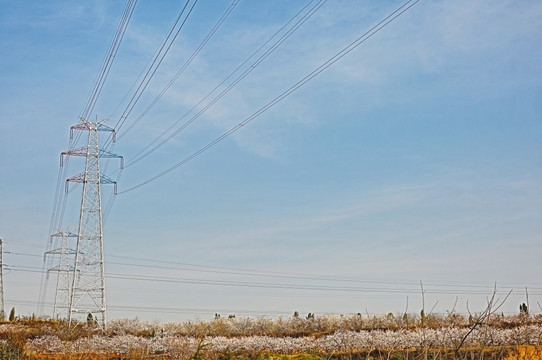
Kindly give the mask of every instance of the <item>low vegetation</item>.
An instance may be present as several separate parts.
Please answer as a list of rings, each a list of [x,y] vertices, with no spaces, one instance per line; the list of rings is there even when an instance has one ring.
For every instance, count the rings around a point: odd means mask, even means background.
[[[70,329],[65,322],[30,318],[0,323],[0,360],[39,359],[226,359],[296,360],[325,359],[400,360],[481,360],[485,359],[506,360],[542,360],[542,315],[533,315],[523,312],[513,316],[503,316],[488,312],[468,316],[452,313],[441,315],[386,314],[381,316],[349,315],[309,315],[275,319],[224,317],[218,315],[210,321],[163,323],[123,319],[110,322],[104,332],[94,323],[78,325]]]

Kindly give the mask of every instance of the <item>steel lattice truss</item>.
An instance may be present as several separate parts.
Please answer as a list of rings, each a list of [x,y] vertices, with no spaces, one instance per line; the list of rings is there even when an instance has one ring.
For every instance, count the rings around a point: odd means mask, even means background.
[[[3,320],[5,319],[4,304],[3,283],[3,277],[2,266],[3,268],[2,255],[3,252],[2,247],[2,241],[0,238],[0,319]]]
[[[71,130],[83,130],[88,131],[88,142],[87,147],[79,148],[62,153],[62,155],[86,156],[85,172],[68,179],[67,182],[78,182],[83,183],[82,199],[81,204],[79,226],[73,271],[71,279],[71,288],[69,302],[68,319],[70,324],[74,321],[85,321],[91,316],[100,326],[104,327],[106,319],[105,281],[104,266],[102,219],[101,204],[101,183],[116,184],[116,182],[107,177],[100,174],[99,159],[102,157],[123,159],[120,156],[99,148],[98,141],[98,132],[103,131],[114,133],[113,129],[106,126],[102,122],[90,122],[81,117],[82,123],[72,127]]]
[[[57,272],[57,281],[53,314],[53,318],[60,318],[67,319],[69,315],[70,290],[71,286],[71,274],[73,271],[73,260],[69,259],[75,254],[74,250],[70,248],[69,238],[76,238],[78,235],[71,232],[59,230],[60,231],[50,236],[53,238],[60,238],[61,240],[60,247],[56,249],[46,252],[46,254],[59,255],[59,265],[48,270]]]

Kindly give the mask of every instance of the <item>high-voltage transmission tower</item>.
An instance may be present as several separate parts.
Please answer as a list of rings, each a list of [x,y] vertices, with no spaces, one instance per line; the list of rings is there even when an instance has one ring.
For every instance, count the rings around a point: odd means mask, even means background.
[[[74,267],[73,255],[76,253],[70,246],[69,238],[77,238],[77,234],[67,231],[60,230],[51,236],[51,238],[60,238],[61,240],[58,248],[46,252],[46,255],[50,254],[59,256],[59,262],[57,266],[48,270],[57,272],[57,281],[54,306],[53,314],[53,318],[67,319],[69,316],[70,294],[72,275]]]
[[[65,156],[82,156],[86,158],[85,171],[66,180],[66,189],[70,182],[83,183],[82,197],[76,247],[69,299],[68,318],[68,323],[86,321],[91,318],[104,328],[106,320],[106,304],[103,241],[101,200],[101,184],[114,184],[116,189],[116,181],[100,173],[100,158],[121,158],[121,167],[123,167],[123,160],[121,156],[100,148],[98,144],[99,132],[107,132],[115,138],[115,130],[104,125],[105,120],[97,122],[91,122],[80,116],[81,123],[71,127],[71,135],[73,139],[73,130],[88,131],[88,141],[87,146],[72,149],[61,154],[61,160]]]
[[[2,239],[0,239],[0,320],[4,320],[5,318],[4,305],[4,298],[3,293],[4,295],[3,288],[3,273],[2,269],[3,265],[2,255],[3,251],[2,246]]]

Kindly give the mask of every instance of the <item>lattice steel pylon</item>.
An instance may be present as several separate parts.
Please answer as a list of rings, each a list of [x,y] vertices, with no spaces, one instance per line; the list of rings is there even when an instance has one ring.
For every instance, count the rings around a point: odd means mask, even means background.
[[[116,186],[116,182],[100,173],[99,158],[121,158],[121,169],[123,165],[123,157],[100,148],[98,142],[99,138],[98,133],[102,131],[112,133],[114,140],[115,130],[104,125],[105,120],[98,122],[91,122],[80,116],[82,123],[71,127],[72,135],[74,130],[88,131],[88,142],[86,147],[75,148],[61,154],[86,157],[85,171],[80,174],[66,180],[66,189],[70,181],[83,183],[82,197],[80,211],[80,215],[70,295],[68,315],[68,321],[70,325],[75,321],[79,322],[86,321],[91,317],[104,329],[106,321],[106,300],[104,262],[101,199],[101,184],[112,184]]]
[[[3,265],[2,255],[3,251],[2,246],[2,239],[0,239],[0,319],[3,320],[5,319],[4,304],[3,280],[3,273],[2,269]]]
[[[51,238],[60,238],[61,240],[60,247],[46,252],[46,255],[59,255],[59,262],[57,266],[48,270],[49,271],[57,271],[57,280],[53,316],[54,319],[68,319],[69,315],[71,280],[73,269],[74,269],[73,264],[74,262],[72,258],[75,252],[70,246],[69,238],[77,238],[77,234],[67,231],[60,230],[51,236]]]

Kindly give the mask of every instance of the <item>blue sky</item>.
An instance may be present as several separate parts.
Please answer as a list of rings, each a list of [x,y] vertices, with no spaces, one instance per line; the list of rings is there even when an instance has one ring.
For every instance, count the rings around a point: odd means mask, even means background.
[[[106,273],[148,275],[155,281],[122,280],[113,276],[107,278],[109,318],[138,316],[145,319],[173,320],[211,317],[215,312],[260,315],[290,314],[294,312],[341,313],[404,311],[407,296],[411,313],[421,309],[420,280],[426,285],[427,300],[439,313],[451,309],[457,297],[459,311],[481,309],[495,281],[502,293],[515,289],[503,310],[515,313],[528,287],[532,309],[542,302],[541,262],[542,244],[542,41],[542,3],[535,1],[436,1],[424,0],[287,98],[208,151],[156,181],[117,196],[105,222]],[[77,123],[121,15],[124,2],[0,1],[0,90],[1,198],[0,235],[4,242],[6,309],[15,306],[22,315],[36,312],[41,273],[23,270],[42,267],[58,174],[60,152],[68,148],[69,127]],[[345,47],[400,5],[397,1],[328,1],[293,35],[216,104],[163,147],[123,171],[118,185],[121,192],[167,169],[235,126]],[[240,1],[226,21],[160,101],[117,143],[114,149],[129,162],[139,151],[199,101],[306,4],[302,1]],[[139,75],[152,57],[182,6],[175,1],[139,1],[92,117],[109,118],[110,127],[116,123]],[[175,74],[232,1],[199,2],[126,123],[135,120]],[[80,187],[69,193],[63,227],[74,230],[78,219]],[[69,177],[82,171],[84,160],[73,158],[69,164]],[[117,176],[117,162],[106,165],[109,176]],[[48,302],[53,301],[54,278],[49,278]],[[166,276],[186,282],[157,281]],[[226,281],[227,285],[211,285],[208,281]],[[104,190],[104,204],[112,195]]]

